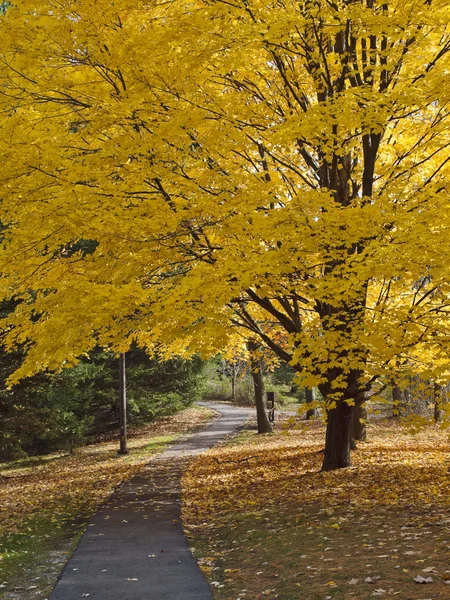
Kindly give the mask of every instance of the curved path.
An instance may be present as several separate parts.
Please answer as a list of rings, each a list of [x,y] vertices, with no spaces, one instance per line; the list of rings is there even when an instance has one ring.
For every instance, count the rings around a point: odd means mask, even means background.
[[[212,600],[211,591],[190,551],[181,525],[181,477],[191,457],[205,451],[244,424],[248,416],[248,410],[220,404],[204,403],[202,404],[221,413],[221,417],[204,430],[173,446],[152,460],[141,474],[120,486],[90,522],[74,553],[67,564],[49,600],[79,600],[84,597],[90,600]]]

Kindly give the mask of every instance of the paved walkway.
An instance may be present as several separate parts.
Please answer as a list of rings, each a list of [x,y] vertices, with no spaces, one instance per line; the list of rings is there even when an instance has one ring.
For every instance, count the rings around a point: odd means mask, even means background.
[[[220,404],[203,404],[222,413],[221,418],[205,429],[186,440],[170,448],[152,460],[141,474],[119,487],[109,500],[91,520],[73,555],[67,564],[49,600],[79,600],[83,598],[90,600],[212,600],[212,593],[189,549],[181,524],[181,476],[191,457],[207,450],[246,422],[248,410]]]

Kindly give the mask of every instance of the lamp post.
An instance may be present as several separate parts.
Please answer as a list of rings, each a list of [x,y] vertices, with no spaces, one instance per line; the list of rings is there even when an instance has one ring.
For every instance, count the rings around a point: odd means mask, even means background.
[[[128,454],[127,443],[127,423],[126,400],[126,374],[125,353],[121,353],[119,359],[119,405],[120,427],[120,447],[118,452],[120,455],[124,455]]]

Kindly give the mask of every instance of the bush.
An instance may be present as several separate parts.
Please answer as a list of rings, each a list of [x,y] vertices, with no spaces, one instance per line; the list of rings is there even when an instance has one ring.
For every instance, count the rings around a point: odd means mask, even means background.
[[[243,406],[252,406],[254,403],[254,397],[253,382],[249,371],[245,363],[240,362],[236,365],[233,373],[232,364],[219,356],[208,361],[205,365],[203,373],[203,377],[202,396],[205,401],[216,402],[228,402]],[[232,381],[233,375],[235,380],[234,387],[234,398]]]
[[[44,374],[22,381],[11,390],[6,389],[4,382],[20,363],[21,355],[2,353],[0,373],[3,384],[0,389],[0,460],[9,460],[29,455],[41,454],[58,450],[72,450],[88,438],[118,428],[118,398],[119,378],[118,359],[109,353],[97,349],[76,366],[55,374]],[[175,413],[201,397],[199,379],[204,363],[196,356],[190,361],[175,359],[162,363],[148,358],[144,351],[133,347],[126,355],[127,367],[126,371],[127,383],[128,415],[129,422],[148,421]]]

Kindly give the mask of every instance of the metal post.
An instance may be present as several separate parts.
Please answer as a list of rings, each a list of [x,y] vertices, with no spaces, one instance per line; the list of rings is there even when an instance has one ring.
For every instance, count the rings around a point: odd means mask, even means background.
[[[126,400],[126,386],[125,357],[125,353],[121,353],[119,360],[119,371],[120,377],[119,392],[120,408],[119,412],[120,416],[120,448],[118,453],[122,455],[128,454],[127,443],[127,423]]]
[[[266,393],[267,399],[268,416],[269,422],[274,423],[275,421],[275,402],[277,398],[277,396],[276,392],[270,391]]]

